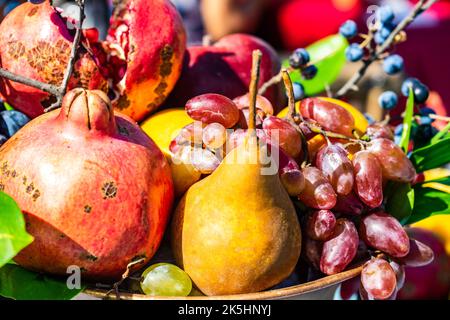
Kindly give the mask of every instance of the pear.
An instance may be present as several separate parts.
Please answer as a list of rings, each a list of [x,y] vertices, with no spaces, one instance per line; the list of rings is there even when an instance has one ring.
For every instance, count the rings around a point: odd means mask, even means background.
[[[299,258],[301,247],[301,230],[294,207],[278,176],[278,170],[269,167],[261,156],[267,152],[267,148],[259,147],[255,136],[250,135],[243,143],[230,152],[216,170],[209,176],[193,185],[186,193],[180,202],[175,212],[172,227],[172,244],[177,262],[189,275],[197,287],[206,295],[220,295],[249,293],[261,291],[278,284],[292,273]]]

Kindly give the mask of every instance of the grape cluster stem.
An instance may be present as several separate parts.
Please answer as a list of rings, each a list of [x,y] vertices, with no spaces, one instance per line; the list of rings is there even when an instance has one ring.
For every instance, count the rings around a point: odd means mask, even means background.
[[[116,295],[116,299],[120,301],[120,293],[119,288],[122,283],[128,278],[130,278],[130,272],[132,267],[136,265],[141,264],[145,262],[145,258],[141,258],[128,264],[126,270],[123,274],[121,278],[118,282],[114,283],[112,289],[107,292],[105,296],[107,298],[110,294],[114,292]]]
[[[396,42],[397,36],[417,18],[421,14],[430,8],[438,0],[420,0],[413,9],[397,26],[391,33],[384,43],[375,50],[369,46],[369,57],[363,60],[362,65],[348,81],[335,95],[328,93],[328,97],[333,97],[340,98],[346,95],[350,91],[357,91],[358,87],[357,84],[364,76],[370,65],[374,62],[383,58],[386,53],[386,50],[390,48]],[[279,73],[263,84],[259,90],[259,95],[264,95],[270,87],[283,81],[282,69]],[[373,38],[373,34],[370,29],[369,35],[360,35],[365,39],[362,45],[367,46]],[[288,71],[289,72],[296,70],[289,66]],[[320,61],[313,61],[316,63]]]
[[[63,80],[60,86],[53,85],[19,75],[2,68],[0,68],[0,77],[2,77],[18,83],[44,91],[54,96],[56,100],[52,105],[45,110],[45,112],[49,112],[58,108],[61,106],[63,98],[67,91],[69,81],[74,69],[77,53],[80,46],[82,31],[82,26],[85,19],[85,0],[75,0],[79,9],[79,21],[76,26],[76,31],[74,39],[68,64],[64,76]]]
[[[360,68],[336,94],[336,98],[340,98],[346,95],[349,91],[353,90],[354,91],[358,89],[357,84],[362,79],[370,65],[374,62],[380,59],[383,54],[395,43],[396,36],[399,34],[417,18],[421,14],[431,7],[438,0],[420,0],[413,9],[397,26],[382,45],[378,46],[376,50],[372,52],[370,56],[364,60],[362,65]]]

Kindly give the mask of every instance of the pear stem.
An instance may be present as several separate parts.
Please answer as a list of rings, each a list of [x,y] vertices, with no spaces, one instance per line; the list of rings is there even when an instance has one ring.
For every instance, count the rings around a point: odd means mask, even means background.
[[[252,64],[251,79],[249,91],[249,126],[248,126],[250,134],[256,134],[256,104],[258,88],[258,85],[260,77],[260,70],[262,54],[260,50],[254,50],[252,54],[253,60]]]

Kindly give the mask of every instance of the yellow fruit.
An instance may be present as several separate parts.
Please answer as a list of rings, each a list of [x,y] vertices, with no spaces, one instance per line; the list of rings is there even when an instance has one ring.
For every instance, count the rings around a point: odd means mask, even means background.
[[[146,134],[150,136],[153,140],[163,152],[170,163],[174,183],[175,195],[178,197],[182,196],[189,187],[200,179],[201,173],[195,170],[193,166],[189,164],[185,164],[172,159],[172,155],[169,149],[170,143],[178,134],[181,129],[193,121],[182,108],[173,108],[158,112],[146,120],[141,125],[141,127]]]
[[[351,105],[341,100],[325,97],[320,97],[318,98],[338,105],[344,108],[352,114],[354,118],[355,122],[355,127],[359,132],[361,134],[365,133],[369,124],[367,120],[361,112],[357,109]],[[286,108],[279,112],[277,116],[281,118],[286,116],[288,112],[288,108]],[[296,107],[297,113],[299,110],[299,103],[300,102],[296,103]]]
[[[257,155],[260,150],[254,139],[250,138],[231,151],[217,169],[209,176],[189,188],[175,211],[172,229],[172,240],[174,252],[177,261],[189,275],[197,287],[206,295],[241,294],[262,291],[279,283],[293,271],[300,255],[301,241],[301,231],[294,207],[276,172],[264,172],[265,167]]]
[[[187,164],[180,161],[174,161],[172,156],[169,161],[172,173],[175,195],[177,198],[182,196],[193,184],[200,180],[201,176],[200,172],[196,170],[192,164]]]
[[[150,117],[141,124],[141,127],[145,133],[153,139],[153,140],[164,153],[166,156],[170,153],[169,148],[171,142],[178,134],[181,129],[187,125],[193,122],[193,121],[182,108],[173,108],[158,112]]]
[[[450,256],[450,215],[437,215],[429,217],[412,225],[413,227],[417,227],[421,228],[426,229],[435,233],[441,237],[445,242],[447,252]]]
[[[287,107],[283,109],[277,114],[277,117],[282,118],[286,117],[288,113],[288,109],[290,108]],[[298,101],[295,105],[296,107],[296,111],[299,112],[299,103]]]
[[[426,229],[436,233],[445,241],[447,253],[450,255],[450,215],[437,215],[429,217],[425,219],[414,224],[413,226]],[[436,168],[424,172],[425,181],[432,181],[438,179],[444,178],[450,176],[450,170],[443,168]],[[433,182],[426,182],[424,186],[438,190],[444,192],[450,193],[450,187],[444,184]]]
[[[356,108],[348,103],[341,100],[325,97],[320,97],[320,99],[342,106],[344,108],[352,114],[355,120],[355,129],[357,129],[361,133],[365,133],[369,124],[367,120],[363,114]]]

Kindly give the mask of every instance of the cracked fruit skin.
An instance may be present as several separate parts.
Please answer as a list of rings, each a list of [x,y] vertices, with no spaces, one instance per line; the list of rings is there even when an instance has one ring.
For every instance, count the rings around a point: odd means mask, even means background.
[[[157,109],[165,100],[174,87],[181,73],[182,65],[186,47],[186,34],[181,18],[176,9],[169,0],[126,0],[117,5],[110,22],[110,27],[107,38],[109,49],[118,53],[119,57],[126,60],[126,73],[116,88],[119,93],[119,98],[113,101],[114,108],[137,121],[141,121],[149,114]]]
[[[25,215],[27,230],[36,238],[32,244],[19,253],[15,260],[21,266],[36,271],[65,276],[68,266],[75,265],[81,268],[83,278],[112,280],[120,278],[129,263],[143,257],[146,263],[159,247],[169,216],[173,199],[173,185],[169,166],[163,154],[153,142],[132,120],[121,114],[114,114],[110,101],[103,92],[75,89],[67,94],[64,99],[62,109],[45,114],[33,120],[0,148],[0,180],[6,193],[14,198]]]
[[[0,59],[1,67],[13,73],[32,79],[59,86],[62,82],[69,58],[74,37],[67,27],[66,22],[54,8],[50,6],[49,1],[45,1],[39,5],[26,2],[20,5],[7,15],[0,25]],[[5,78],[0,78],[0,93],[14,108],[24,113],[31,118],[37,117],[53,102],[50,95],[40,90],[11,81]],[[107,89],[107,84],[93,58],[84,51],[79,56],[69,83],[69,88],[82,87],[89,89]]]
[[[277,173],[266,175],[260,174],[264,166],[258,161],[252,161],[259,150],[251,137],[230,152],[218,168],[209,176],[193,185],[186,193],[176,209],[172,226],[172,245],[177,262],[188,274],[199,289],[207,295],[241,294],[262,291],[279,283],[291,274],[299,258],[301,246],[301,229],[292,203],[280,181]]]

